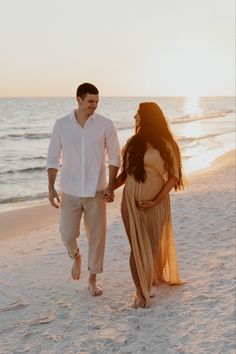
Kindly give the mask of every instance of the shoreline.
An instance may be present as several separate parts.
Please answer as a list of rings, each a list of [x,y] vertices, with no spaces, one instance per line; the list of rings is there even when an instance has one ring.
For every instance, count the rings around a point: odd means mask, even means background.
[[[210,165],[199,170],[194,171],[190,173],[187,177],[188,179],[192,179],[196,177],[194,176],[197,176],[210,172],[223,166],[227,165],[231,163],[236,163],[236,149],[234,149],[224,153],[224,154],[217,157],[212,161]]]
[[[210,169],[214,168],[216,161],[220,161],[221,159],[225,160],[225,157],[229,156],[234,153],[235,149],[231,149],[231,150],[225,152],[219,155],[214,158],[211,155],[207,163],[200,165],[199,164],[200,157],[192,158],[188,160],[183,163],[183,172],[186,180],[187,180],[196,174],[200,174]],[[11,212],[23,209],[27,209],[32,207],[38,207],[48,205],[48,201],[47,197],[42,199],[32,199],[32,200],[0,204],[0,216],[1,214],[2,213]],[[194,165],[194,160],[197,164],[199,168],[195,170],[192,166]]]
[[[26,206],[5,211],[0,211],[0,222],[1,226],[0,237],[0,241],[7,238],[16,236],[20,234],[29,232],[44,228],[57,224],[59,219],[59,209],[52,208],[48,201],[43,201],[39,204]],[[211,165],[205,168],[191,173],[185,177],[186,181],[186,186],[185,190],[188,190],[189,184],[197,178],[230,163],[235,163],[235,150],[232,150],[215,159],[211,164]],[[122,188],[116,191],[116,204],[120,202]]]
[[[205,151],[203,155],[199,153],[199,155],[186,158],[182,160],[183,169],[183,173],[187,179],[188,177],[194,173],[198,173],[208,168],[211,168],[211,166],[214,162],[215,159],[221,158],[228,153],[229,153],[235,149],[235,145],[231,142],[229,146],[228,145],[223,147],[207,151]],[[48,202],[46,189],[44,189],[42,193],[46,196],[43,198],[34,199],[34,196],[28,196],[24,198],[24,196],[13,198],[15,197],[10,198],[11,202],[4,200],[4,202],[0,203],[0,214],[4,212],[16,210],[33,207],[35,206],[46,205]],[[120,144],[122,147],[130,136],[129,133],[127,137],[126,134],[122,139],[119,136]],[[46,188],[47,181],[46,183],[44,187]],[[59,183],[55,184],[58,186]]]

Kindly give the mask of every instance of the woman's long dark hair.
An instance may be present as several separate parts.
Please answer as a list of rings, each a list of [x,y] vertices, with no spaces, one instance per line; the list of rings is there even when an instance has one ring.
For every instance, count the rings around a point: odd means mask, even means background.
[[[171,156],[171,152],[167,145],[167,141],[171,145],[177,159],[179,167],[179,178],[175,186],[175,190],[179,189],[183,189],[182,167],[180,151],[178,145],[173,136],[163,113],[159,106],[155,103],[151,102],[143,102],[145,103],[140,103],[138,112],[140,116],[140,125],[136,130],[136,134],[129,139],[124,149],[123,162],[123,172],[133,176],[137,182],[144,182],[146,178],[146,174],[144,168],[144,155],[146,151],[148,142],[153,148],[158,150],[164,161],[165,167],[168,173],[168,177],[170,178],[174,176],[173,160]]]

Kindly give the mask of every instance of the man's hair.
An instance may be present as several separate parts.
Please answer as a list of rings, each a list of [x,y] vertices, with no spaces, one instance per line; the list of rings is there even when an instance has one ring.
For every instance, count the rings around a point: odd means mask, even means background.
[[[76,97],[79,97],[83,99],[85,98],[86,94],[95,94],[95,95],[99,94],[99,92],[98,90],[93,84],[89,83],[84,83],[80,85],[79,85],[76,92]]]

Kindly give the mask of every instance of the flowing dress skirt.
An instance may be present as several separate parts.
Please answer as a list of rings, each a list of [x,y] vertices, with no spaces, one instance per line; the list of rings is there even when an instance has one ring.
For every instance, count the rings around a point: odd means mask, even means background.
[[[141,210],[137,208],[135,201],[143,201],[153,199],[162,189],[165,182],[163,178],[158,172],[151,169],[145,169],[146,173],[146,179],[144,183],[140,183],[135,180],[133,176],[128,175],[126,181],[123,193],[121,211],[124,225],[130,241],[133,253],[138,276],[142,292],[146,302],[146,307],[150,306],[150,290],[153,285],[157,285],[165,282],[169,284],[182,284],[179,277],[177,257],[172,227],[171,211],[169,195],[156,206],[146,210]]]

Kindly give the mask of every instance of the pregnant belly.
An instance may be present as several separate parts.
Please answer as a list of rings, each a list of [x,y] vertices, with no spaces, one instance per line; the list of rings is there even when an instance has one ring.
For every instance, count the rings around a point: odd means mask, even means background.
[[[126,190],[129,191],[133,190],[134,195],[134,199],[137,201],[141,201],[150,200],[154,199],[161,190],[163,187],[164,183],[165,183],[163,179],[158,173],[149,171],[146,174],[146,179],[144,183],[139,183],[135,181],[133,177],[129,176],[128,177],[126,181]],[[133,183],[134,184],[134,188],[132,188]]]

